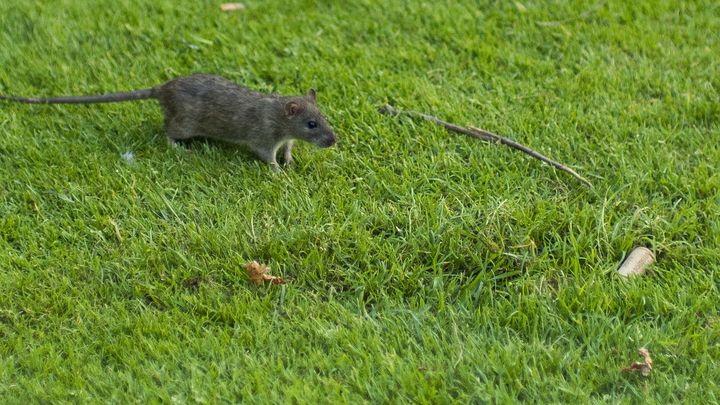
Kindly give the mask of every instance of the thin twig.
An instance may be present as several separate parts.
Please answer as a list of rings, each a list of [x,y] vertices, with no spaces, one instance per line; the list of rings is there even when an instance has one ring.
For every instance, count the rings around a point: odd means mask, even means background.
[[[591,183],[572,169],[547,157],[532,149],[507,138],[501,136],[488,131],[472,127],[468,128],[462,127],[439,119],[433,116],[419,112],[406,110],[399,110],[389,105],[386,105],[380,108],[380,113],[391,115],[405,115],[413,117],[419,117],[444,127],[449,130],[460,133],[479,139],[490,142],[503,144],[511,148],[518,150],[531,156],[573,176],[588,186],[592,187]]]

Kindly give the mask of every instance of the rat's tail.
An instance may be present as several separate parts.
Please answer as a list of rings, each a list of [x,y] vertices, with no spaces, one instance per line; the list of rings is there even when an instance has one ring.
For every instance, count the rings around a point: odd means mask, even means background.
[[[0,95],[0,100],[5,100],[23,103],[34,104],[82,104],[99,103],[120,102],[138,100],[151,99],[156,98],[156,88],[150,88],[135,91],[105,94],[100,95],[78,96],[68,96],[41,98],[35,98],[8,96],[4,96]]]

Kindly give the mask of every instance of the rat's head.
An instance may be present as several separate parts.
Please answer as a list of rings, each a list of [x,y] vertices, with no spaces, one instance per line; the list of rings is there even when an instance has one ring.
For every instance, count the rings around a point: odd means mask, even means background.
[[[285,114],[290,123],[290,129],[293,137],[312,143],[320,147],[330,147],[336,143],[337,139],[331,127],[318,108],[316,102],[316,93],[314,89],[310,89],[306,97],[294,97],[288,100],[285,105]]]

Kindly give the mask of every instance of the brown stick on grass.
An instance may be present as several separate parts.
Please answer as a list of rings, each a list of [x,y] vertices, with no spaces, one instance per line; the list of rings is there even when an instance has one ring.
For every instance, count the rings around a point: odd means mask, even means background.
[[[468,128],[462,127],[439,119],[433,116],[419,112],[406,110],[399,110],[390,105],[386,105],[380,108],[381,113],[389,115],[406,115],[412,117],[419,117],[442,126],[451,131],[461,133],[479,139],[490,142],[503,144],[511,148],[518,150],[552,166],[573,176],[588,186],[592,187],[591,183],[572,169],[547,157],[532,149],[507,138],[498,135],[488,131],[472,127]]]

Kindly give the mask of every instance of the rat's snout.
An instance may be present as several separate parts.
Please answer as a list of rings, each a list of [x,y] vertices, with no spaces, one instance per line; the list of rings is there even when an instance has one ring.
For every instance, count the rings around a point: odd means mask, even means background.
[[[329,147],[332,146],[337,143],[337,138],[334,134],[330,133],[325,142],[325,147]]]
[[[307,140],[316,146],[321,148],[325,148],[330,147],[337,143],[337,138],[333,132],[322,132],[324,133],[315,134],[311,138]]]
[[[312,143],[322,148],[329,148],[337,143],[337,138],[332,131],[327,131],[320,134],[312,140]]]

